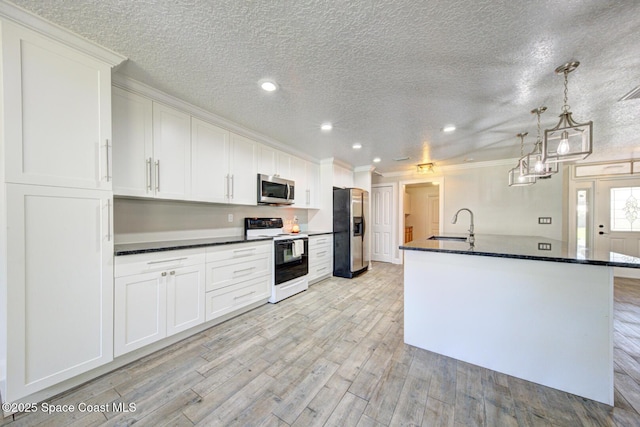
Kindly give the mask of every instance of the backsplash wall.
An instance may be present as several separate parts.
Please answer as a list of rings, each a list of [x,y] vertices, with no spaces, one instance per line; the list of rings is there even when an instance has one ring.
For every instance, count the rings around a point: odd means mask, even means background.
[[[167,200],[114,198],[114,220],[115,240],[116,244],[150,241],[229,236],[235,236],[244,234],[244,225],[243,221],[245,217],[281,217],[285,222],[285,228],[290,227],[294,216],[298,217],[298,222],[302,230],[307,230],[308,214],[307,210],[288,207],[266,206],[245,206],[205,203],[173,201]],[[229,222],[229,214],[233,215],[233,220]]]

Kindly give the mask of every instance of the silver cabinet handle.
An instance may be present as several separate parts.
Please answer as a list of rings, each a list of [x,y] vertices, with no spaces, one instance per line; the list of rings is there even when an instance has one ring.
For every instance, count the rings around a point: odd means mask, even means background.
[[[230,198],[233,199],[234,197],[234,176],[232,173],[230,176],[231,183],[230,188],[231,186]]]
[[[171,271],[170,274],[171,275],[175,275],[175,271]]]
[[[236,253],[241,252],[254,251],[257,249],[255,248],[247,248],[243,249],[237,249],[232,252]]]
[[[106,153],[106,180],[107,182],[111,181],[111,173],[110,150],[111,148],[109,139],[106,139],[105,145]]]
[[[310,205],[310,189],[307,189],[306,192],[307,199],[306,200],[306,204],[309,205]]]
[[[322,252],[318,252],[317,255],[318,256],[322,255],[320,254],[325,254],[328,252],[326,251],[320,251]]]
[[[234,297],[234,300],[243,298],[251,295],[255,293],[255,291],[251,291],[253,292],[249,292],[249,293]]]
[[[225,183],[225,198],[229,198],[229,175],[228,173],[225,177],[226,182]]]
[[[249,268],[248,268],[237,270],[233,272],[234,275],[239,273],[243,273],[248,274],[257,267],[251,267]]]
[[[163,277],[167,275],[167,272],[163,272],[162,271],[161,276],[163,276]]]
[[[146,188],[149,193],[152,189],[152,183],[151,185],[152,177],[152,165],[151,167],[152,162],[152,158],[150,156],[146,161],[146,166],[147,170],[146,177]]]
[[[160,185],[159,172],[159,160],[156,160],[155,163],[155,188],[156,192],[159,192]]]
[[[188,257],[181,257],[179,258],[170,259],[166,260],[152,261],[147,262],[148,265],[155,264],[165,263],[179,261],[188,259]]]
[[[108,199],[107,202],[108,218],[107,216],[108,225],[107,240],[110,241],[111,241],[112,236],[111,235],[111,199]]]

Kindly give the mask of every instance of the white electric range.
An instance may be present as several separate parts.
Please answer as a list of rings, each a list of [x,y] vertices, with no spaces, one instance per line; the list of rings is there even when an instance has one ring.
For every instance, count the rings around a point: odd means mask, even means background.
[[[285,233],[282,218],[245,218],[245,237],[249,239],[263,237],[272,237],[274,242],[274,250],[273,254],[274,264],[271,297],[268,302],[275,303],[308,289],[308,235],[301,233]]]

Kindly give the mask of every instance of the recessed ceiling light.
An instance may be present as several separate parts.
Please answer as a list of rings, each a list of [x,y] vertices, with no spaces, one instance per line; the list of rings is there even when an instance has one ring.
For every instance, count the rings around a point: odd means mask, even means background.
[[[352,148],[358,150],[356,149],[360,149],[362,148],[362,144],[358,143],[354,143],[352,146]]]
[[[272,92],[278,89],[277,85],[273,81],[267,80],[265,80],[260,82],[260,85],[262,89],[268,92]]]
[[[452,132],[456,130],[456,127],[453,125],[446,125],[442,130],[442,131],[447,133]]]
[[[331,123],[327,122],[321,125],[321,130],[325,131],[329,131],[332,130],[333,127]]]
[[[381,158],[377,157],[373,159],[374,164],[375,163],[379,163],[381,160]]]

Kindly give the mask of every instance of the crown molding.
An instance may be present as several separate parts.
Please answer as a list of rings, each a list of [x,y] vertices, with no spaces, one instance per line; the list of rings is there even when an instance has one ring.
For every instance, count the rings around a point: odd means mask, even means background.
[[[13,22],[48,37],[108,64],[113,68],[125,61],[126,57],[93,42],[83,37],[45,19],[38,16],[5,0],[0,0],[0,18]]]

